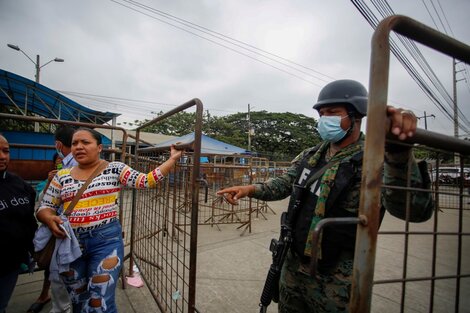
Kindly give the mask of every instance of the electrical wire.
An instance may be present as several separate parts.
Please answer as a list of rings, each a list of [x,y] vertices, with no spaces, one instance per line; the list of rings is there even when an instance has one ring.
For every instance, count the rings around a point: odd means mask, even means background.
[[[325,82],[332,77],[310,68],[231,37],[183,19],[133,0],[109,0],[117,4],[134,11],[208,41],[278,70],[312,84],[323,87],[310,80],[306,79],[295,73],[291,72],[291,70],[318,80]],[[442,102],[450,106],[453,102],[451,97],[415,44],[406,37],[396,36],[421,69],[434,88],[431,87],[419,73],[394,41],[391,44],[391,50],[413,79],[423,91],[446,117],[452,120],[452,115]],[[135,106],[124,104],[120,101],[138,102],[142,104],[172,105],[163,103],[94,95],[69,92],[69,94],[84,99],[89,96],[88,100],[123,107],[134,113]],[[365,3],[361,5],[360,1],[351,0],[374,29],[380,21]],[[386,0],[381,2],[377,0],[373,1],[376,10],[384,17],[395,14]],[[463,123],[470,126],[470,123],[460,110],[459,118],[463,119]],[[445,28],[443,21],[440,17],[436,7],[431,1],[432,6],[439,18],[440,23]],[[422,0],[425,7],[437,28],[436,23],[426,3]],[[450,31],[452,30],[444,13],[444,18]],[[287,68],[287,70],[268,62],[273,62]],[[463,131],[468,130],[467,126],[459,125]],[[267,61],[258,59],[252,55],[266,59]],[[438,0],[439,9],[444,12]],[[467,80],[468,74],[465,70],[464,74]],[[237,49],[243,49],[244,53]],[[437,89],[437,93],[432,90]]]
[[[244,49],[248,50],[252,53],[261,57],[267,58],[270,61],[265,61],[257,58],[249,54],[236,49],[226,44],[221,43],[216,40],[206,37],[195,32],[194,30],[201,31],[194,27],[188,26],[191,30],[179,26],[161,19],[153,15],[138,10],[128,5],[121,3],[116,0],[109,0],[117,4],[161,22],[193,35],[234,52],[241,55],[285,73],[292,76],[302,80],[308,83],[320,87],[324,86],[305,78],[299,75],[288,70],[282,68],[277,65],[274,65],[268,62],[273,61],[279,64],[295,70],[300,73],[319,80],[326,81],[322,78],[320,78],[312,74],[299,69],[295,69],[294,67],[290,66],[285,63],[252,50],[245,48]],[[120,0],[126,2],[132,2],[134,1]],[[233,45],[238,46],[238,45],[228,42]],[[144,10],[149,11],[148,9],[144,8]]]
[[[417,47],[411,40],[395,34],[390,40],[391,51],[409,74],[412,78],[435,105],[449,120],[453,122],[453,115],[449,110],[453,105],[453,100]],[[379,20],[377,17],[364,1],[356,0],[350,0],[358,10],[374,29],[378,26]],[[387,1],[371,0],[377,11],[384,17],[394,14],[394,13]],[[407,51],[418,65],[434,88],[431,87],[412,64],[408,58],[399,47],[394,38],[398,38]],[[459,109],[459,118],[463,121],[458,125],[463,131],[468,132],[469,122],[463,113]],[[447,104],[446,108],[443,103]],[[433,90],[436,89],[437,93]]]
[[[226,35],[219,32],[214,31],[208,28],[186,20],[173,15],[163,11],[143,4],[133,0],[120,0],[138,6],[166,18],[197,30],[214,37],[235,45],[241,48],[251,52],[259,54],[263,56],[268,55],[281,60],[298,67],[312,72],[328,78],[328,80],[316,76],[312,76],[325,82],[329,82],[330,80],[334,80],[335,78],[311,68],[298,63],[278,55],[262,49],[234,38]],[[284,63],[280,63],[291,68],[297,70],[297,69],[288,65]],[[277,61],[272,59],[270,60]],[[302,72],[306,74],[308,73]]]

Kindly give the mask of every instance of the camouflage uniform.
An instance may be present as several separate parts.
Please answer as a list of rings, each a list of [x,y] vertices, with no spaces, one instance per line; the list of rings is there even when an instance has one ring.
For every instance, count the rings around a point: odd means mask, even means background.
[[[351,281],[350,277],[353,265],[353,260],[349,259],[340,261],[335,269],[327,273],[317,273],[316,279],[312,279],[309,273],[302,271],[307,270],[308,264],[303,268],[298,258],[289,253],[285,262],[281,276],[280,283],[280,289],[279,312],[299,313],[314,312],[348,312],[349,297],[351,286]],[[316,311],[311,311],[313,307]]]
[[[356,225],[331,226],[325,229],[322,236],[321,251],[325,250],[325,255],[335,255],[318,260],[318,273],[316,279],[307,274],[310,259],[302,248],[306,246],[304,242],[298,242],[302,237],[296,236],[296,232],[303,232],[295,221],[291,224],[294,229],[294,242],[283,266],[280,282],[280,291],[279,312],[293,313],[298,312],[348,312],[348,308],[354,252]],[[362,171],[362,162],[358,162],[351,166],[348,160],[340,163],[337,176],[333,175],[335,181],[327,183],[331,186],[330,196],[335,200],[326,199],[325,214],[320,217],[344,217],[357,216],[358,212]],[[314,172],[326,164],[325,153],[321,154],[318,164],[310,162],[317,150],[325,148],[325,142],[322,146],[308,149],[304,151],[292,161],[292,165],[284,175],[264,182],[255,184],[255,191],[252,197],[267,201],[284,199],[294,192],[293,185],[298,183],[307,164],[315,164],[310,172]],[[383,182],[387,185],[406,186],[407,178],[408,160],[411,166],[411,186],[423,188],[423,179],[419,168],[409,150],[398,149],[390,146],[385,155]],[[433,205],[430,193],[420,192],[410,192],[411,207],[409,220],[413,222],[420,222],[429,219],[433,211]],[[405,219],[406,214],[405,210],[406,192],[401,190],[386,189],[382,194],[382,218],[385,210],[398,218]],[[300,216],[307,209],[311,210],[319,198],[314,197],[312,187],[309,194],[303,199],[309,203],[301,208]],[[306,216],[297,217],[305,223]],[[363,135],[357,144],[363,145]],[[362,160],[362,149],[360,155]]]

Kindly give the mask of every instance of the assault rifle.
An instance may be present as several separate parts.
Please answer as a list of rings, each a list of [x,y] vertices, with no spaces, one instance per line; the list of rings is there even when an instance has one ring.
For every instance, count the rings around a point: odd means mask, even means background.
[[[299,186],[295,186],[296,190],[292,212],[292,215],[288,217],[287,212],[283,212],[281,216],[281,227],[279,240],[272,238],[269,249],[272,253],[272,263],[269,269],[265,283],[260,300],[260,313],[267,313],[267,308],[272,301],[277,303],[279,300],[279,281],[282,267],[293,240],[292,235],[292,226],[291,221],[295,220],[295,216],[302,198],[304,188]]]
[[[277,303],[279,299],[279,281],[282,267],[288,251],[292,242],[292,236],[291,227],[287,223],[287,212],[283,212],[281,216],[281,228],[279,240],[272,238],[269,249],[272,253],[272,263],[269,269],[263,290],[260,300],[260,313],[267,313],[267,306],[273,301]]]
[[[281,216],[281,228],[279,240],[272,239],[270,246],[273,261],[268,272],[268,273],[260,300],[260,313],[267,313],[267,306],[273,301],[277,303],[279,300],[279,281],[282,267],[293,240],[292,233],[292,228],[296,220],[300,205],[304,195],[313,182],[320,178],[327,169],[340,161],[335,162],[329,162],[311,176],[303,186],[298,185],[294,185],[294,191],[290,201],[293,201],[292,206],[288,205],[291,210],[287,213],[283,212]],[[296,181],[300,180],[297,177]]]

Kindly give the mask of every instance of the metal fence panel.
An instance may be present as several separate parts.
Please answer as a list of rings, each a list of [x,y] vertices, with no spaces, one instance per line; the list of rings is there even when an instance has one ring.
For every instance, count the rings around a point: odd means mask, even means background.
[[[194,125],[195,138],[193,143],[178,147],[192,150],[193,158],[183,157],[178,165],[174,167],[165,180],[155,189],[143,190],[133,190],[131,212],[130,267],[128,271],[132,272],[134,261],[138,265],[142,276],[161,311],[166,312],[187,312],[191,313],[197,311],[195,302],[196,284],[197,234],[198,223],[200,187],[202,180],[200,176],[201,128],[202,118],[202,103],[197,99],[193,99],[139,127],[136,133],[136,149],[134,160],[135,168],[143,172],[147,172],[167,160],[169,148],[140,148],[140,131],[193,106],[197,107]]]
[[[468,291],[469,268],[463,266],[469,255],[463,253],[463,245],[468,243],[468,212],[464,207],[465,196],[463,188],[451,190],[450,194],[439,188],[438,182],[433,191],[434,198],[439,208],[444,202],[448,208],[437,210],[431,223],[413,225],[407,222],[397,223],[397,228],[387,232],[383,231],[379,240],[395,242],[398,235],[403,241],[395,253],[387,259],[396,262],[388,268],[381,268],[380,273],[386,273],[387,279],[378,275],[379,280],[375,282],[378,292],[383,285],[383,296],[399,300],[399,311],[404,313],[406,305],[415,304],[418,312],[440,312],[459,311],[468,306],[468,297],[461,297],[462,282]],[[413,20],[403,16],[390,16],[380,23],[373,36],[372,47],[366,144],[364,156],[360,211],[366,222],[358,226],[351,298],[351,312],[369,312],[371,308],[374,273],[379,264],[376,260],[377,249],[384,247],[377,240],[379,225],[379,211],[381,203],[382,173],[387,120],[384,113],[387,102],[389,61],[389,34],[391,30],[460,60],[470,64],[470,47]],[[418,129],[412,143],[417,143],[466,156],[470,155],[470,143],[450,137]],[[430,254],[418,256],[412,254],[413,251],[422,251],[416,247],[428,246]],[[442,229],[442,219],[449,218],[452,227],[447,226]],[[407,200],[414,190],[409,187],[405,188]],[[398,278],[393,271],[393,267],[400,272]],[[443,214],[453,209],[454,214]],[[406,201],[407,210],[413,210]],[[460,167],[465,167],[462,158]],[[392,185],[385,188],[397,188]],[[452,262],[455,266],[446,266]],[[391,288],[392,283],[399,284]],[[447,298],[451,294],[451,301]]]

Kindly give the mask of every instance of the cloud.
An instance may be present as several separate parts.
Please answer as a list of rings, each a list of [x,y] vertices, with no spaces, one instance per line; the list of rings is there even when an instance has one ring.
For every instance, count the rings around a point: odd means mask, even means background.
[[[55,57],[65,58],[65,63],[52,63],[41,69],[41,82],[53,89],[113,97],[148,101],[144,102],[77,98],[71,98],[101,111],[116,111],[122,114],[119,120],[133,120],[153,117],[151,112],[164,111],[198,96],[212,115],[223,115],[246,110],[249,102],[255,110],[278,112],[287,111],[315,116],[312,106],[322,86],[336,78],[354,78],[367,86],[369,81],[370,43],[373,30],[350,1],[341,0],[319,1],[283,1],[279,0],[241,1],[141,1],[145,8],[132,5],[130,1],[16,0],[0,2],[0,25],[4,31],[0,35],[0,68],[34,79],[34,65],[19,53],[6,47],[6,43],[18,44],[31,58],[40,53],[42,63]],[[445,118],[417,86],[400,64],[392,57],[391,62],[389,99],[398,106],[407,105],[418,112],[441,114],[441,119],[427,123],[429,127],[450,133],[452,122]],[[470,2],[463,0],[455,0],[441,4],[454,34],[465,42],[470,43],[469,24],[466,14],[470,8]],[[448,92],[452,93],[451,63],[426,51],[426,58]],[[432,21],[422,3],[406,1],[391,4],[396,13],[405,14],[433,26]],[[470,88],[462,80],[458,85],[458,96],[463,114],[469,115]],[[164,15],[186,20],[185,25],[167,19]]]

